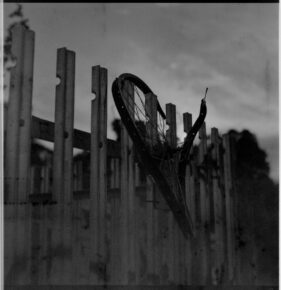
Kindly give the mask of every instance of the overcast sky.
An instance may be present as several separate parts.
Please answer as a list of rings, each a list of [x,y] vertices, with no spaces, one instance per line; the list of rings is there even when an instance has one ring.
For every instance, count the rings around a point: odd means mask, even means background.
[[[23,8],[24,14],[29,20],[29,26],[36,32],[33,107],[33,115],[53,121],[54,113],[56,74],[56,49],[64,46],[76,52],[76,71],[75,128],[90,131],[90,102],[93,97],[91,93],[91,66],[100,65],[108,69],[109,115],[109,122],[118,115],[113,102],[111,92],[112,80],[122,73],[129,72],[137,75],[147,83],[158,97],[163,108],[170,101],[177,106],[178,126],[178,135],[182,137],[182,113],[191,112],[195,118],[198,114],[201,99],[204,95],[205,87],[209,88],[207,100],[208,112],[206,122],[208,131],[212,127],[217,127],[222,134],[231,129],[241,130],[248,129],[257,136],[260,146],[267,151],[272,170],[270,175],[277,180],[278,176],[278,39],[278,4],[163,4],[159,3],[143,4],[85,4],[44,4],[24,3]],[[4,3],[4,20],[5,28],[9,23],[8,14],[15,9],[17,5]],[[109,138],[114,138],[114,133],[108,131]]]

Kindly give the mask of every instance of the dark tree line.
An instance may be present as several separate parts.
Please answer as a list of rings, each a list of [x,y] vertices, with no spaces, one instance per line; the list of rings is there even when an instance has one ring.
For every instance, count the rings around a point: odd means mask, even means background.
[[[234,140],[235,160],[234,159],[235,168],[235,176],[237,208],[237,245],[241,250],[249,251],[254,241],[257,247],[257,265],[253,264],[253,267],[259,269],[259,275],[264,275],[271,278],[272,282],[278,280],[278,223],[279,185],[272,180],[269,175],[270,167],[267,159],[267,155],[265,151],[259,147],[258,141],[254,134],[247,130],[240,132],[232,130],[230,132],[232,140]]]

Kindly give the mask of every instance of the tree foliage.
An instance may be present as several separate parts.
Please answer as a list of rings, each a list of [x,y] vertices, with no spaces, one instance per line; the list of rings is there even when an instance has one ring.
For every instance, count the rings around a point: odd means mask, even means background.
[[[235,200],[237,216],[237,245],[246,252],[251,250],[253,240],[258,248],[258,264],[261,270],[260,275],[266,275],[272,277],[274,280],[278,278],[278,194],[278,185],[269,176],[270,169],[266,152],[260,148],[256,136],[246,129],[239,133],[231,129],[230,133],[234,142],[235,168]]]
[[[28,19],[24,17],[22,5],[21,4],[17,4],[17,8],[11,13],[10,12],[9,17],[12,21],[10,25],[9,25],[7,29],[7,33],[4,42],[4,68],[9,71],[11,67],[11,64],[13,60],[13,57],[11,49],[12,41],[12,29],[16,24],[20,24],[27,28],[29,28]]]

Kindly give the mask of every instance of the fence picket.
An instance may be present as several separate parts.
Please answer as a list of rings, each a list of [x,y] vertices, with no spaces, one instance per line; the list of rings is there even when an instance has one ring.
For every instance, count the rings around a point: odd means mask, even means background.
[[[230,161],[231,163],[230,148],[230,144],[229,135],[227,134],[223,134],[223,138],[224,154],[223,158],[225,175],[224,173],[225,196],[226,216],[226,220],[227,242],[226,244],[227,248],[227,258],[228,278],[230,282],[233,278],[233,240],[232,231],[234,230],[233,225],[232,209],[231,190],[232,185],[231,184],[231,168]]]
[[[195,225],[195,191],[194,176],[192,168],[193,162],[192,157],[190,157],[186,167],[185,184],[185,199],[191,215],[192,221]],[[191,284],[192,270],[192,248],[193,240],[191,237],[188,241],[184,241],[185,247],[184,246],[185,256],[185,278],[184,282],[186,286],[186,284]],[[186,113],[183,114],[183,123],[184,131],[187,135],[192,127],[192,114],[186,112]],[[190,154],[192,154],[193,146],[190,151]]]
[[[90,281],[95,284],[104,284],[106,280],[106,248],[105,244],[106,234],[105,230],[106,226],[106,210],[107,188],[106,173],[106,154],[107,144],[106,140],[107,116],[107,70],[98,66],[94,66],[92,69],[92,93],[96,93],[96,98],[92,100],[91,123],[91,154],[90,167],[92,167],[90,179],[90,231],[91,249],[90,272]]]
[[[178,226],[175,220],[172,212],[170,210],[169,215],[169,236],[170,242],[169,240],[170,249],[169,247],[170,257],[170,278],[173,283],[177,283],[179,279],[178,274],[178,250],[177,252],[178,246]],[[176,108],[174,104],[168,103],[170,104],[166,104],[166,122],[169,128],[166,132],[166,136],[169,144],[172,148],[175,148],[177,144],[177,140],[176,113]],[[175,190],[176,188],[175,180],[171,179],[172,184],[171,185]]]
[[[16,65],[11,69],[10,84],[9,100],[7,116],[6,147],[5,148],[5,185],[5,201],[10,202],[17,202],[18,197],[17,192],[18,188],[18,184],[19,144],[19,127],[21,111],[22,86],[23,62],[23,55],[24,51],[23,49],[25,32],[25,28],[20,25],[15,25],[11,31],[12,35],[12,45],[11,50],[13,55],[16,59]]]
[[[146,183],[146,198],[147,206],[146,204],[147,212],[147,283],[154,285],[156,278],[157,280],[155,268],[156,258],[155,250],[156,238],[156,231],[155,227],[156,223],[156,214],[154,206],[155,199],[154,192],[154,182],[151,176],[147,176]],[[151,148],[157,143],[157,96],[150,93],[145,96],[145,108],[147,116],[149,119],[147,123],[146,122],[147,141]]]

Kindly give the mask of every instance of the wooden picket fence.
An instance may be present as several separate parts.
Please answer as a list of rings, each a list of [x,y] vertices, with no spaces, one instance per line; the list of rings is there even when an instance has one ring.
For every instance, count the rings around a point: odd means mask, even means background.
[[[107,139],[107,69],[98,65],[92,67],[92,93],[96,94],[91,103],[91,133],[73,129],[74,111],[75,64],[75,53],[65,48],[57,49],[57,76],[61,79],[56,88],[55,115],[54,122],[41,119],[32,115],[32,94],[34,47],[34,32],[19,25],[14,27],[12,33],[13,39],[12,50],[18,62],[11,72],[9,103],[6,116],[5,163],[5,284],[10,285],[205,285],[235,285],[237,263],[235,256],[235,199],[232,166],[231,141],[228,134],[220,135],[217,128],[212,128],[208,138],[205,123],[199,132],[200,144],[192,148],[192,153],[186,172],[186,199],[195,227],[195,237],[186,240],[177,225],[157,186],[149,176],[145,176],[136,161],[133,144],[122,124],[120,143]],[[45,155],[46,162],[40,166],[31,166],[31,139],[38,139],[54,142],[54,151]],[[89,151],[89,188],[83,188],[84,161],[73,159],[73,147]],[[166,109],[169,113],[170,136],[176,136],[176,107],[172,104],[167,104]],[[184,130],[187,134],[192,125],[192,115],[186,112],[183,116]]]

